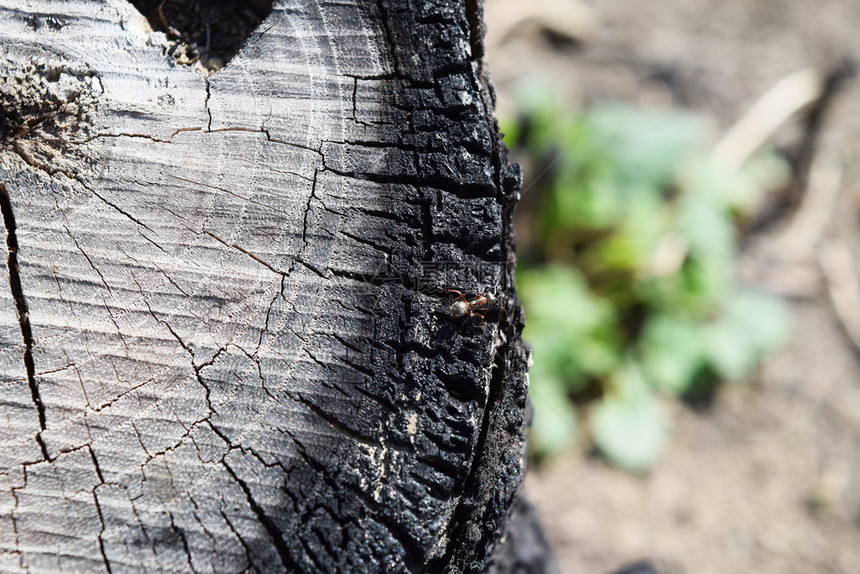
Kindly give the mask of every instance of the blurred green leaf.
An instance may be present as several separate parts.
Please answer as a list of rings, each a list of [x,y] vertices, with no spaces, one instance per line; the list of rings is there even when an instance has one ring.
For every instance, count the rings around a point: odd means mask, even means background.
[[[697,373],[705,367],[704,334],[700,326],[691,320],[662,313],[658,313],[649,317],[644,327],[639,348],[642,366],[648,381],[658,389],[678,395],[683,394],[692,382]]]
[[[706,257],[713,257],[725,262],[730,262],[734,255],[735,232],[733,222],[729,213],[714,200],[700,195],[686,194],[680,204],[679,223],[681,233],[687,240],[692,253]]]
[[[663,201],[654,195],[644,191],[630,196],[625,203],[625,213],[617,219],[614,232],[607,235],[606,239],[593,246],[582,260],[589,269],[599,271],[614,270],[635,272],[649,264],[660,240],[664,235],[668,226],[668,222],[663,207]]]
[[[764,354],[777,348],[785,343],[790,333],[790,323],[788,311],[784,304],[775,298],[749,291],[737,291],[726,303],[724,313],[707,327],[706,336],[708,357],[716,372],[722,377],[728,379],[740,379],[750,374]]]
[[[653,393],[649,392],[643,383],[641,376],[635,368],[629,366],[618,374],[618,379],[629,389],[608,396],[595,406],[590,415],[589,424],[595,446],[609,461],[623,469],[634,472],[644,471],[652,467],[664,448],[667,440],[669,427],[668,416]]]
[[[660,112],[648,111],[621,104],[610,104],[596,108],[587,115],[594,145],[601,148],[612,160],[618,179],[626,183],[658,189],[670,183],[674,178],[679,163],[702,143],[705,133],[705,125],[701,118],[692,114],[677,112]]]
[[[572,405],[563,392],[563,384],[544,369],[533,369],[530,375],[530,395],[534,414],[531,428],[532,436],[532,447],[536,454],[547,455],[557,454],[572,444],[577,436],[576,429],[577,422],[575,412]]]
[[[522,137],[522,132],[520,122],[507,119],[499,119],[499,130],[503,136],[503,140],[508,149],[515,149],[520,144]]]
[[[720,299],[728,290],[731,268],[728,264],[714,259],[688,256],[676,274],[642,280],[630,287],[635,290],[636,297],[640,300],[651,310],[689,314],[694,317],[703,318],[713,312]]]
[[[564,111],[558,100],[558,95],[550,83],[537,80],[519,86],[517,98],[520,105],[521,112],[528,120],[528,144],[530,152],[534,155],[545,155],[560,144],[564,146],[567,134],[576,132],[576,127],[579,123],[579,118]]]
[[[722,168],[704,155],[695,155],[679,169],[678,181],[681,186],[693,194],[701,196],[723,209],[739,215],[747,215],[760,208],[768,192],[785,186],[790,182],[791,169],[787,162],[773,153],[764,152],[754,156],[743,165],[740,170],[735,171]]]
[[[579,122],[555,122],[544,112],[532,117],[536,150],[545,153],[553,146],[546,141],[561,132],[561,138],[556,140],[558,158],[555,167],[558,176],[552,182],[542,212],[542,227],[546,235],[552,235],[560,228],[576,226],[599,228],[625,221],[648,221],[641,216],[643,208],[656,215],[663,200],[663,189],[675,176],[677,165],[703,137],[703,123],[694,116],[680,113],[649,113],[620,105],[600,107]]]
[[[611,305],[592,296],[578,271],[564,265],[551,264],[538,269],[521,268],[516,272],[520,295],[527,310],[527,324],[522,337],[532,346],[535,365],[540,364],[555,375],[562,385],[571,390],[578,390],[590,375],[609,373],[617,363],[619,342],[614,330],[615,321]]]
[[[714,165],[706,151],[706,124],[699,115],[675,112],[651,112],[622,105],[604,105],[585,115],[568,114],[548,85],[532,81],[522,94],[523,115],[515,125],[502,124],[535,171],[532,227],[527,235],[534,243],[524,253],[516,276],[528,321],[523,336],[533,348],[532,386],[534,390],[536,450],[555,453],[574,439],[569,426],[576,416],[570,396],[581,402],[597,401],[588,418],[594,443],[613,463],[630,470],[648,469],[662,449],[669,424],[657,394],[681,395],[708,391],[719,377],[740,378],[749,375],[764,355],[786,341],[788,320],[784,306],[774,299],[733,289],[732,279],[736,248],[736,221],[761,205],[769,191],[787,182],[787,164],[772,153],[758,154],[737,171]]]
[[[575,170],[566,166],[561,166],[562,171],[552,185],[550,192],[545,200],[541,216],[541,224],[544,235],[548,236],[560,230],[580,227],[596,229],[610,225],[617,220],[620,206],[615,196],[616,192],[612,181],[605,177],[587,177]]]

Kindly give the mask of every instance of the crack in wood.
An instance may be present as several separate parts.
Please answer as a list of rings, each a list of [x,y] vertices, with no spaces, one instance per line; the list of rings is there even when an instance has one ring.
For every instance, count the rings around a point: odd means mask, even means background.
[[[474,61],[480,61],[484,56],[483,35],[484,37],[483,10],[482,3],[478,0],[465,0],[465,6],[466,16],[469,26],[469,39],[471,50],[471,59]]]
[[[9,280],[11,292],[16,308],[24,346],[23,358],[32,400],[37,410],[40,428],[43,432],[46,428],[46,420],[45,409],[40,396],[35,376],[35,370],[32,352],[33,339],[26,299],[23,292],[18,263],[18,245],[16,224],[11,199],[5,186],[0,183],[0,209],[7,234],[7,238]],[[49,461],[48,451],[40,433],[36,433],[36,438],[45,460]]]
[[[250,488],[238,475],[232,467],[225,460],[221,460],[221,464],[244,493],[250,508],[257,516],[273,543],[283,566],[287,572],[298,572],[303,571],[295,561],[291,555],[278,526],[259,504],[254,498]]]

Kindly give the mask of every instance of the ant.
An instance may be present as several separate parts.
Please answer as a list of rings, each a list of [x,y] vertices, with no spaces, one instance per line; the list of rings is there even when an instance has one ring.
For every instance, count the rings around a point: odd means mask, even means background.
[[[469,300],[462,292],[448,288],[448,292],[455,293],[457,297],[448,309],[448,315],[453,318],[466,317],[460,328],[464,326],[469,319],[475,316],[480,318],[479,326],[483,324],[485,318],[485,314],[497,306],[499,310],[507,315],[507,311],[501,304],[498,298],[490,293],[478,293],[475,297]]]

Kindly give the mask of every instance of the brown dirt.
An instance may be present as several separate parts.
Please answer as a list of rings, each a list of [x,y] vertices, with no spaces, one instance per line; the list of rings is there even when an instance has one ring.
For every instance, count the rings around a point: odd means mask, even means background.
[[[677,404],[673,440],[656,468],[644,478],[627,475],[584,453],[583,447],[530,472],[524,490],[541,512],[563,573],[603,573],[640,558],[652,559],[664,573],[860,573],[860,357],[844,326],[860,308],[852,301],[837,314],[829,293],[834,284],[821,269],[822,254],[833,245],[845,247],[859,269],[860,150],[860,80],[835,100],[816,150],[816,158],[843,175],[839,195],[832,210],[813,192],[824,183],[814,179],[800,212],[821,209],[829,216],[821,232],[804,235],[805,243],[787,242],[783,230],[800,216],[792,213],[749,241],[738,272],[740,279],[788,296],[794,312],[794,335],[788,346],[765,365],[753,385],[724,385],[711,410],[699,414]],[[648,106],[682,106],[711,116],[718,133],[725,131],[757,98],[789,73],[811,66],[825,73],[844,57],[860,53],[860,3],[827,0],[812,5],[801,0],[671,0],[645,3],[635,0],[533,1],[487,0],[488,60],[498,89],[501,114],[512,113],[514,82],[537,75],[554,80],[575,107],[606,99],[633,101]],[[795,142],[802,134],[801,122],[778,132],[777,142]]]

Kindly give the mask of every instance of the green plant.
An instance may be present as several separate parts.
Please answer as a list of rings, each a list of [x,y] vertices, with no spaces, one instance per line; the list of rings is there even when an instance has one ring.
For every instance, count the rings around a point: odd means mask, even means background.
[[[571,114],[556,103],[548,90],[537,88],[523,98],[523,117],[502,126],[508,144],[536,177],[526,183],[522,213],[518,213],[518,231],[522,239],[518,283],[528,322],[523,336],[532,345],[534,361],[530,376],[535,413],[534,444],[538,453],[555,453],[573,441],[577,413],[585,413],[591,441],[610,461],[628,470],[649,469],[663,448],[670,425],[662,397],[683,397],[708,392],[719,380],[748,378],[765,354],[777,348],[788,336],[788,313],[779,300],[735,286],[732,279],[738,221],[750,215],[768,191],[785,182],[788,168],[772,153],[754,157],[738,172],[718,168],[705,154],[706,126],[699,116],[678,112],[651,112],[620,105],[603,106],[584,115]]]

